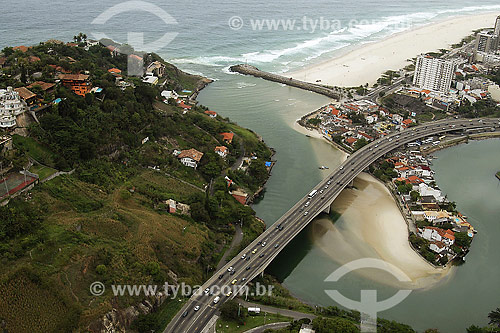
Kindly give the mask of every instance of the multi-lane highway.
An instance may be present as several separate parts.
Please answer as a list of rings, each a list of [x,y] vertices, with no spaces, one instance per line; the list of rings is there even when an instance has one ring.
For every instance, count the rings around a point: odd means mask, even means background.
[[[472,120],[452,119],[448,119],[429,123],[389,135],[373,142],[354,153],[341,165],[310,191],[316,190],[316,194],[311,197],[307,195],[300,200],[277,221],[247,247],[202,285],[200,292],[193,295],[182,309],[173,319],[167,327],[164,332],[201,332],[216,313],[221,304],[235,296],[234,290],[231,294],[217,293],[221,288],[242,287],[264,270],[267,266],[290,241],[315,217],[330,206],[335,199],[347,185],[353,181],[355,177],[380,157],[400,146],[428,136],[458,131],[500,131],[500,119],[476,119]],[[215,293],[204,293],[205,288],[211,288]]]

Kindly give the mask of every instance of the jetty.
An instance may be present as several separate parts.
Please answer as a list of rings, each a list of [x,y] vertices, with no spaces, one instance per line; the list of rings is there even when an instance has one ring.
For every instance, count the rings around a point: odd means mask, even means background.
[[[245,64],[238,64],[230,67],[230,71],[235,72],[246,75],[253,75],[251,76],[262,78],[266,80],[275,82],[283,84],[305,90],[313,92],[338,100],[340,96],[332,89],[325,86],[298,80],[288,77],[259,70],[257,67],[251,65]]]
[[[500,171],[495,174],[497,175],[495,175],[498,180],[500,180]]]

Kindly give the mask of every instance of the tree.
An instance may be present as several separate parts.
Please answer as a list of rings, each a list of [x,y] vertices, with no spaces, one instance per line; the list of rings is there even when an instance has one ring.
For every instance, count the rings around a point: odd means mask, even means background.
[[[470,245],[472,241],[472,238],[468,236],[467,232],[457,232],[459,233],[455,233],[455,244],[463,248],[468,248]]]
[[[240,316],[238,316],[238,312],[239,306],[237,301],[233,300],[230,300],[226,302],[220,307],[220,312],[222,317],[226,320],[235,320],[241,322],[242,322],[243,319],[245,315],[244,311],[240,311]]]
[[[412,201],[416,202],[420,197],[420,196],[419,192],[415,191],[411,191],[410,194]]]
[[[491,311],[488,315],[489,321],[490,319],[489,324],[497,327],[500,328],[500,308],[496,308],[496,310]]]
[[[362,148],[363,147],[368,144],[368,141],[364,138],[360,138],[362,139],[357,140],[354,145],[354,150],[358,150]]]
[[[256,160],[252,160],[249,167],[249,172],[251,176],[255,178],[258,182],[261,182],[267,179],[268,175],[268,172],[266,167],[264,161],[258,159]]]
[[[313,320],[313,326],[314,330],[318,333],[355,333],[360,332],[356,325],[352,322],[346,319],[337,317],[338,318],[330,318],[318,317]]]

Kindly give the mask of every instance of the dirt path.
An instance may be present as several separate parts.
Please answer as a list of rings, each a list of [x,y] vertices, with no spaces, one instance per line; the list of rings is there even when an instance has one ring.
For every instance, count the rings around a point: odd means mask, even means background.
[[[220,270],[226,263],[227,258],[233,250],[235,248],[240,244],[243,238],[243,233],[241,228],[238,224],[235,227],[235,234],[229,248],[227,249],[222,257],[219,262],[216,271]]]

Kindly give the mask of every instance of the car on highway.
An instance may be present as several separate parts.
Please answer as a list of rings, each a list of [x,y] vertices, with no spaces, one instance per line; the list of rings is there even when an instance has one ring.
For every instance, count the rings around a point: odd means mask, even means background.
[[[331,183],[331,181],[328,181],[327,184],[330,185]]]
[[[230,291],[224,295],[228,296],[227,297],[231,296],[232,292],[233,291]]]
[[[309,201],[305,203],[305,207],[308,207],[310,203]]]
[[[182,317],[186,317],[188,314],[188,310],[186,310],[182,315]]]
[[[306,216],[308,215],[308,211],[306,211],[306,213],[305,211],[303,215]]]
[[[340,165],[339,170],[343,170],[343,168],[345,167],[341,166]]]
[[[245,254],[243,254],[241,258],[241,259],[245,259],[247,255]]]
[[[262,254],[258,256],[260,257],[258,258],[263,258],[264,256],[264,254]]]
[[[250,270],[251,268],[251,266],[247,266],[246,269],[246,270]]]
[[[236,284],[237,280],[238,279],[233,279],[231,282],[232,285]]]
[[[194,311],[198,311],[200,308],[200,306],[198,305],[194,307]]]
[[[318,192],[321,194],[325,191],[323,189]]]
[[[325,185],[324,189],[327,189],[328,187],[328,185]]]
[[[255,254],[257,252],[258,248],[255,248],[252,252],[252,254]]]
[[[261,245],[263,247],[265,247],[267,243],[267,242],[264,241]]]
[[[229,272],[233,271],[235,269],[231,266],[226,270]]]
[[[241,281],[243,282],[247,280],[245,277],[244,278],[243,277]]]
[[[276,243],[274,246],[274,248],[277,248],[279,245],[279,243]]]
[[[221,274],[217,277],[220,279],[222,279],[224,275],[222,274]]]
[[[220,298],[219,296],[218,296],[214,298],[213,303],[216,304],[219,302]]]
[[[282,231],[284,228],[282,225],[279,229],[279,231]]]
[[[234,275],[235,274],[235,270],[234,270],[230,272],[230,275]]]
[[[326,196],[321,196],[321,200],[323,200],[325,197]]]
[[[281,223],[275,227],[277,228],[275,229],[279,229],[280,228],[282,224]]]
[[[205,295],[207,295],[207,297],[210,293],[210,288],[207,287],[204,291]]]

